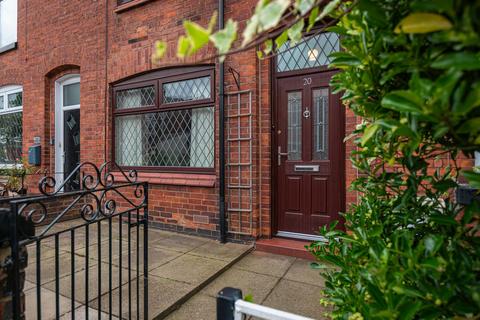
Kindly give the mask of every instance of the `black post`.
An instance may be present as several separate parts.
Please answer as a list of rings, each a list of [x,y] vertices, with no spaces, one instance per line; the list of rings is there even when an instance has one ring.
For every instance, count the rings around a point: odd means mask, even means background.
[[[226,287],[220,291],[217,295],[217,306],[216,304],[217,312],[217,320],[234,320],[235,302],[240,299],[242,299],[242,291],[239,289],[230,287]]]
[[[11,204],[9,218],[10,232],[11,250],[13,275],[12,280],[12,290],[13,288],[12,297],[13,301],[12,302],[13,319],[17,320],[21,318],[21,302],[20,279],[19,244],[18,242],[19,240],[17,232],[17,212],[18,208],[16,204]]]
[[[227,227],[225,212],[225,135],[224,137],[225,132],[224,99],[224,63],[219,61],[219,167],[219,205],[220,243],[226,243]],[[224,29],[224,0],[219,0],[218,4],[219,8],[219,29]]]

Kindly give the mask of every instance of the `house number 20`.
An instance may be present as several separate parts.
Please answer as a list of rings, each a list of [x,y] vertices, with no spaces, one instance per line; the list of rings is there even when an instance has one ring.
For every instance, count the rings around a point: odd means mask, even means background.
[[[308,77],[309,78],[303,78],[304,84],[304,86],[311,85],[312,81],[312,78]]]

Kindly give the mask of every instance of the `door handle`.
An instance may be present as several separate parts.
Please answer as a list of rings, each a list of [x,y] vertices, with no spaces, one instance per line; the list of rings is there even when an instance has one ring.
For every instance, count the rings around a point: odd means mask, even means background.
[[[284,156],[288,156],[288,152],[284,153],[281,152],[281,146],[278,146],[278,150],[277,157],[278,166],[282,165],[281,164],[281,157]]]

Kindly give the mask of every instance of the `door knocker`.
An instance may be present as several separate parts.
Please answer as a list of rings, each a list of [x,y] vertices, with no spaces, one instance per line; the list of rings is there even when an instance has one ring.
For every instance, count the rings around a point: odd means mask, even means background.
[[[310,117],[310,111],[308,107],[304,110],[303,115],[303,117],[307,119]]]

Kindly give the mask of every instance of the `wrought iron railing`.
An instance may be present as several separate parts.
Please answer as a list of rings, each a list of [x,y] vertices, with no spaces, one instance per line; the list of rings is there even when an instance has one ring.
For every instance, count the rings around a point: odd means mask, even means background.
[[[85,308],[82,317],[88,319],[89,313],[98,312],[98,319],[106,314],[121,318],[148,318],[148,182],[137,182],[137,174],[135,170],[125,172],[113,162],[107,162],[98,167],[93,162],[84,162],[76,167],[61,183],[57,183],[54,176],[45,176],[38,182],[38,194],[10,199],[9,204],[9,217],[11,252],[10,260],[6,264],[10,271],[13,295],[13,309],[14,319],[20,319],[22,315],[21,304],[21,269],[22,263],[21,252],[25,246],[34,246],[35,254],[36,318],[42,319],[42,243],[49,241],[54,250],[54,261],[55,301],[46,301],[55,304],[55,319],[62,315],[60,308],[60,278],[66,276],[60,274],[60,267],[65,268],[64,262],[60,263],[60,241],[67,239],[66,253],[61,256],[70,259],[70,284],[71,316],[73,320],[78,310],[78,303],[76,295],[78,262],[77,247],[81,245],[85,248],[84,266],[85,294],[81,308]],[[118,266],[119,277],[118,284],[114,283],[112,276],[112,249],[118,240]],[[97,297],[90,297],[90,268],[97,268]],[[64,191],[70,180],[77,176],[82,176],[78,190]],[[68,219],[76,221],[77,225],[65,228],[59,223]],[[108,280],[102,281],[102,265],[108,268]],[[122,300],[123,288],[127,288],[128,303],[122,311],[125,302]],[[118,305],[114,308],[112,292],[118,290]],[[108,240],[107,257],[102,256],[102,247]],[[125,267],[128,278],[124,284],[122,273]],[[113,228],[116,223],[118,232],[114,241]],[[96,267],[91,265],[90,258],[98,260]],[[90,306],[94,302],[96,311],[91,311]],[[90,249],[96,249],[95,255],[89,253]],[[122,234],[123,227],[127,228],[127,234]],[[95,231],[97,240],[90,237]],[[123,260],[122,253],[126,254],[126,264]],[[109,297],[107,301],[101,301],[105,295]],[[141,292],[143,296],[143,307],[140,299]],[[115,181],[120,175],[122,182]],[[56,201],[56,206],[51,205]],[[106,238],[101,236],[106,233]]]

